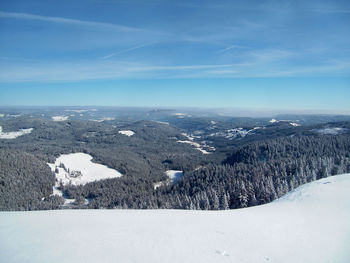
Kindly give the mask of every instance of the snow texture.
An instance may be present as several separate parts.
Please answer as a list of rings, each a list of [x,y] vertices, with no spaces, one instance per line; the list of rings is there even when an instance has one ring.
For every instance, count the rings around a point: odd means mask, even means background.
[[[111,262],[162,263],[189,262],[214,263],[238,262],[253,263],[257,262],[290,263],[300,262],[317,263],[350,263],[350,192],[350,174],[323,179],[303,186],[270,204],[250,208],[224,211],[145,210],[67,210],[24,212],[0,212],[0,253],[2,262],[50,263]]]
[[[26,129],[22,129],[18,131],[8,132],[4,132],[3,133],[2,128],[0,125],[0,139],[14,139],[21,136],[26,134],[30,134],[33,130],[33,128]]]
[[[91,162],[93,157],[87,154],[83,153],[73,153],[62,155],[56,159],[55,164],[48,164],[53,172],[55,172],[57,182],[56,186],[58,186],[61,181],[65,185],[69,184],[78,185],[83,185],[87,183],[95,181],[104,179],[121,177],[123,175],[115,170],[103,165]]]
[[[119,131],[119,133],[130,137],[134,135],[135,133],[133,131],[129,130],[123,130]]]

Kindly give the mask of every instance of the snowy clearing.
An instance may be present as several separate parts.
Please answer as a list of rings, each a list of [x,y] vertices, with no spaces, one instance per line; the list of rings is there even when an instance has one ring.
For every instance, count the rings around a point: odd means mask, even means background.
[[[134,135],[135,133],[133,131],[129,130],[122,130],[117,133],[119,133],[123,135],[129,136],[129,137]]]
[[[202,149],[200,144],[192,141],[185,141],[179,140],[176,142],[180,143],[184,143],[189,144],[195,147],[195,149],[196,149],[200,151],[204,154],[210,154],[210,152],[205,151],[207,150]]]
[[[53,116],[52,119],[54,121],[64,121],[68,120],[69,116]]]
[[[307,262],[324,263],[328,262],[345,263],[350,262],[350,193],[350,174],[326,178],[303,186],[278,200],[266,205],[243,209],[224,211],[143,210],[67,210],[24,212],[0,212],[0,252],[2,261],[11,263],[18,262],[48,262],[52,263],[61,262],[138,262],[143,263],[208,262],[243,262],[247,263],[264,262],[284,263]]]
[[[198,143],[194,142],[194,137],[199,137],[200,139],[200,136],[191,136],[185,133],[181,133],[181,135],[187,138],[189,140],[179,140],[176,142],[180,143],[184,143],[189,144],[195,147],[195,149],[196,149],[202,152],[202,154],[209,154],[211,153],[202,148],[204,147],[211,148],[215,150],[213,147],[210,147],[206,145],[201,145]]]
[[[0,125],[0,139],[14,139],[21,136],[26,134],[30,134],[33,130],[33,128],[26,129],[22,129],[18,131],[8,132],[4,132],[3,133],[2,128]]]
[[[93,157],[87,154],[83,153],[74,153],[62,155],[58,158],[56,160],[54,164],[48,164],[53,172],[55,172],[56,177],[57,181],[57,187],[61,181],[65,185],[70,183],[74,185],[83,185],[87,183],[99,180],[110,178],[116,178],[122,176],[122,174],[115,170],[107,167],[107,166],[91,162]]]
[[[168,185],[172,183],[176,183],[183,175],[183,171],[177,170],[169,170],[164,173],[168,176],[169,179],[167,180],[158,182],[153,184],[153,186],[155,190],[159,187],[163,185]]]
[[[214,137],[224,137],[230,140],[234,139],[238,137],[245,137],[245,136],[254,134],[255,131],[260,129],[264,129],[264,127],[255,127],[249,130],[248,130],[241,128],[236,128],[223,131],[210,134],[209,136]]]
[[[177,182],[183,175],[183,171],[177,170],[170,170],[166,171],[166,174],[173,183]]]

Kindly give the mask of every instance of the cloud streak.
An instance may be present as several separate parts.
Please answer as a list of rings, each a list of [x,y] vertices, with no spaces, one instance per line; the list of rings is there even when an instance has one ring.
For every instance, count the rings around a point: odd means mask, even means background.
[[[65,24],[81,26],[91,27],[108,30],[112,30],[126,32],[138,32],[147,31],[142,29],[114,24],[100,22],[90,21],[74,19],[58,17],[48,16],[36,15],[27,13],[23,13],[7,12],[0,11],[0,18],[22,19],[26,20],[30,20],[43,21],[52,23]]]
[[[157,42],[152,42],[154,43],[144,44],[132,47],[125,49],[122,50],[114,53],[112,53],[101,58],[104,59],[108,59],[114,56],[121,54],[127,53],[131,51],[143,48],[149,46],[153,45]]]
[[[126,79],[130,78],[135,79],[168,79],[201,78],[262,78],[277,77],[281,78],[286,77],[323,76],[337,76],[348,75],[350,71],[350,63],[347,61],[332,60],[334,61],[326,61],[322,64],[317,66],[313,65],[293,66],[282,66],[273,63],[271,64],[259,60],[234,64],[216,64],[178,65],[158,65],[109,61],[102,60],[98,61],[82,62],[73,62],[50,64],[29,64],[21,67],[15,66],[13,67],[9,66],[5,67],[0,64],[0,82],[64,82],[96,80]]]

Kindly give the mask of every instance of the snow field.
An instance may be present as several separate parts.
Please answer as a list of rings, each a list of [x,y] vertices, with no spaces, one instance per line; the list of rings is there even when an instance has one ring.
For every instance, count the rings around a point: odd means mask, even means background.
[[[264,262],[285,263],[306,262],[324,263],[328,262],[343,263],[350,262],[350,193],[350,174],[323,179],[303,186],[270,204],[245,209],[218,211],[149,210],[71,210],[20,212],[0,212],[0,253],[2,262],[52,262],[126,262],[154,263],[175,262],[209,262]]]

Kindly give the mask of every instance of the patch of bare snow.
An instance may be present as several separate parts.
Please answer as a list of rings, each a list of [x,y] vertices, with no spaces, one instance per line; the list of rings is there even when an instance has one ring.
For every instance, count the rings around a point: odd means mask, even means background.
[[[133,135],[136,133],[130,130],[122,130],[117,132],[123,135],[125,135],[129,137],[133,136]]]
[[[170,125],[169,124],[168,122],[158,121],[153,121],[160,124]]]
[[[175,183],[176,182],[183,176],[183,171],[177,170],[168,170],[167,172],[166,170],[166,175],[168,176],[171,181]]]
[[[183,175],[183,171],[177,170],[168,170],[164,173],[168,176],[168,180],[159,182],[153,184],[154,190],[155,190],[159,187],[163,185],[167,185],[172,183],[176,183]]]
[[[58,121],[56,122],[60,121],[64,121],[68,120],[69,116],[53,116],[52,119],[54,121]]]
[[[187,138],[191,141],[195,140],[194,139],[194,138],[185,133],[182,133],[180,134]]]
[[[100,119],[93,119],[92,121],[98,122],[109,121],[115,120],[115,118],[111,117],[104,117]]]

